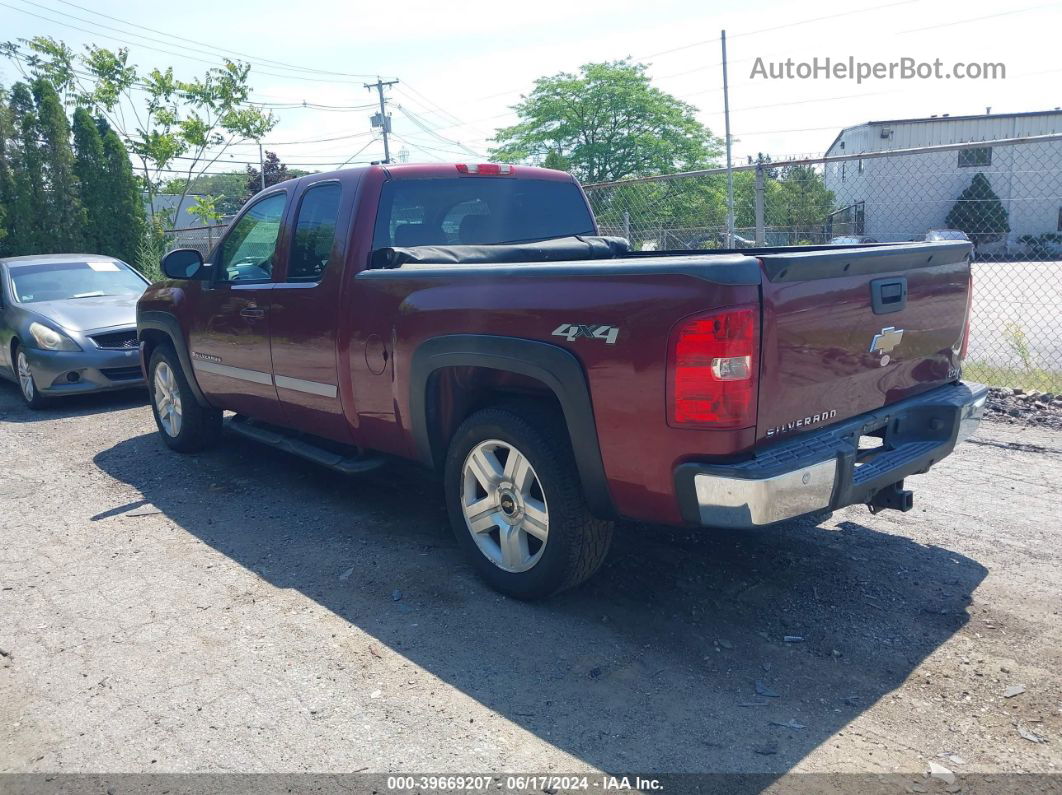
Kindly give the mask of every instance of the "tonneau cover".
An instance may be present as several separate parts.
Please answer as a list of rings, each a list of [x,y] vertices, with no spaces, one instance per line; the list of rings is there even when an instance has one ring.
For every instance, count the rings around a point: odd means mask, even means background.
[[[375,250],[372,256],[372,268],[397,268],[407,264],[440,264],[533,263],[595,259],[610,259],[622,256],[630,252],[630,244],[625,238],[604,236],[573,236],[526,243],[487,245],[421,246],[413,247],[388,247]]]

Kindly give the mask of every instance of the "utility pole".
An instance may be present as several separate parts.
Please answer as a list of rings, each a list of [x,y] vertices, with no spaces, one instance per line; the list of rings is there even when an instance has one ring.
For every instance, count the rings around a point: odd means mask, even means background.
[[[734,244],[735,229],[732,161],[727,69],[726,31],[722,30],[721,35],[723,87],[727,180],[727,222],[726,243],[728,248],[733,248]]]
[[[372,116],[372,127],[381,127],[384,150],[384,164],[390,163],[389,141],[388,136],[390,132],[390,118],[386,112],[386,102],[384,94],[384,88],[398,83],[400,80],[382,81],[379,77],[375,83],[368,83],[364,84],[367,90],[376,90],[378,94],[380,111],[379,114]]]
[[[258,142],[259,147],[260,163],[260,176],[261,190],[265,190],[266,186],[266,178],[265,173],[263,149],[261,141]]]

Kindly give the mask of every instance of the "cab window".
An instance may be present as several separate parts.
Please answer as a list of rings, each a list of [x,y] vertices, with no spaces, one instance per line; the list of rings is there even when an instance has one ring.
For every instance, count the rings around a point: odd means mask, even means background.
[[[271,279],[278,239],[286,201],[286,193],[277,193],[262,199],[247,210],[236,223],[219,247],[216,264],[218,281],[225,282],[267,281]]]
[[[319,282],[330,262],[334,244],[341,196],[341,186],[337,181],[310,187],[303,196],[300,204],[290,253],[287,281],[292,282]]]
[[[390,180],[382,188],[373,240],[373,248],[442,245],[484,245],[525,242],[579,235],[595,234],[594,222],[580,188],[573,181],[467,177]]]

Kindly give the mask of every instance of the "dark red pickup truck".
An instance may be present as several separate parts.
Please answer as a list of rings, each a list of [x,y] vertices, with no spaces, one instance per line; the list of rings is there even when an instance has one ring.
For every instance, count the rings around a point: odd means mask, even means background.
[[[928,470],[974,430],[983,410],[986,388],[959,381],[971,303],[970,245],[958,242],[718,251],[632,252],[625,241],[600,236],[580,186],[568,174],[529,167],[488,165],[378,166],[312,175],[273,186],[249,201],[206,262],[196,250],[174,250],[163,261],[168,280],[150,287],[137,306],[141,355],[161,436],[176,451],[193,452],[220,438],[225,410],[232,430],[345,472],[364,472],[392,456],[415,459],[440,472],[456,536],[491,585],[516,597],[540,597],[579,583],[596,571],[608,549],[613,518],[742,529],[865,502],[873,510],[911,508],[903,478]]]

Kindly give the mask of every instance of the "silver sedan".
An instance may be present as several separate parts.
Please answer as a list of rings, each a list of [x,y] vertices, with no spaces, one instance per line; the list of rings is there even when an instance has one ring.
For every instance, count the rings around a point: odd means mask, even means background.
[[[135,306],[149,282],[121,260],[93,254],[48,254],[0,259],[0,376],[16,382],[25,401],[32,409],[44,406],[49,397],[128,388],[143,385],[143,375],[139,366]]]

